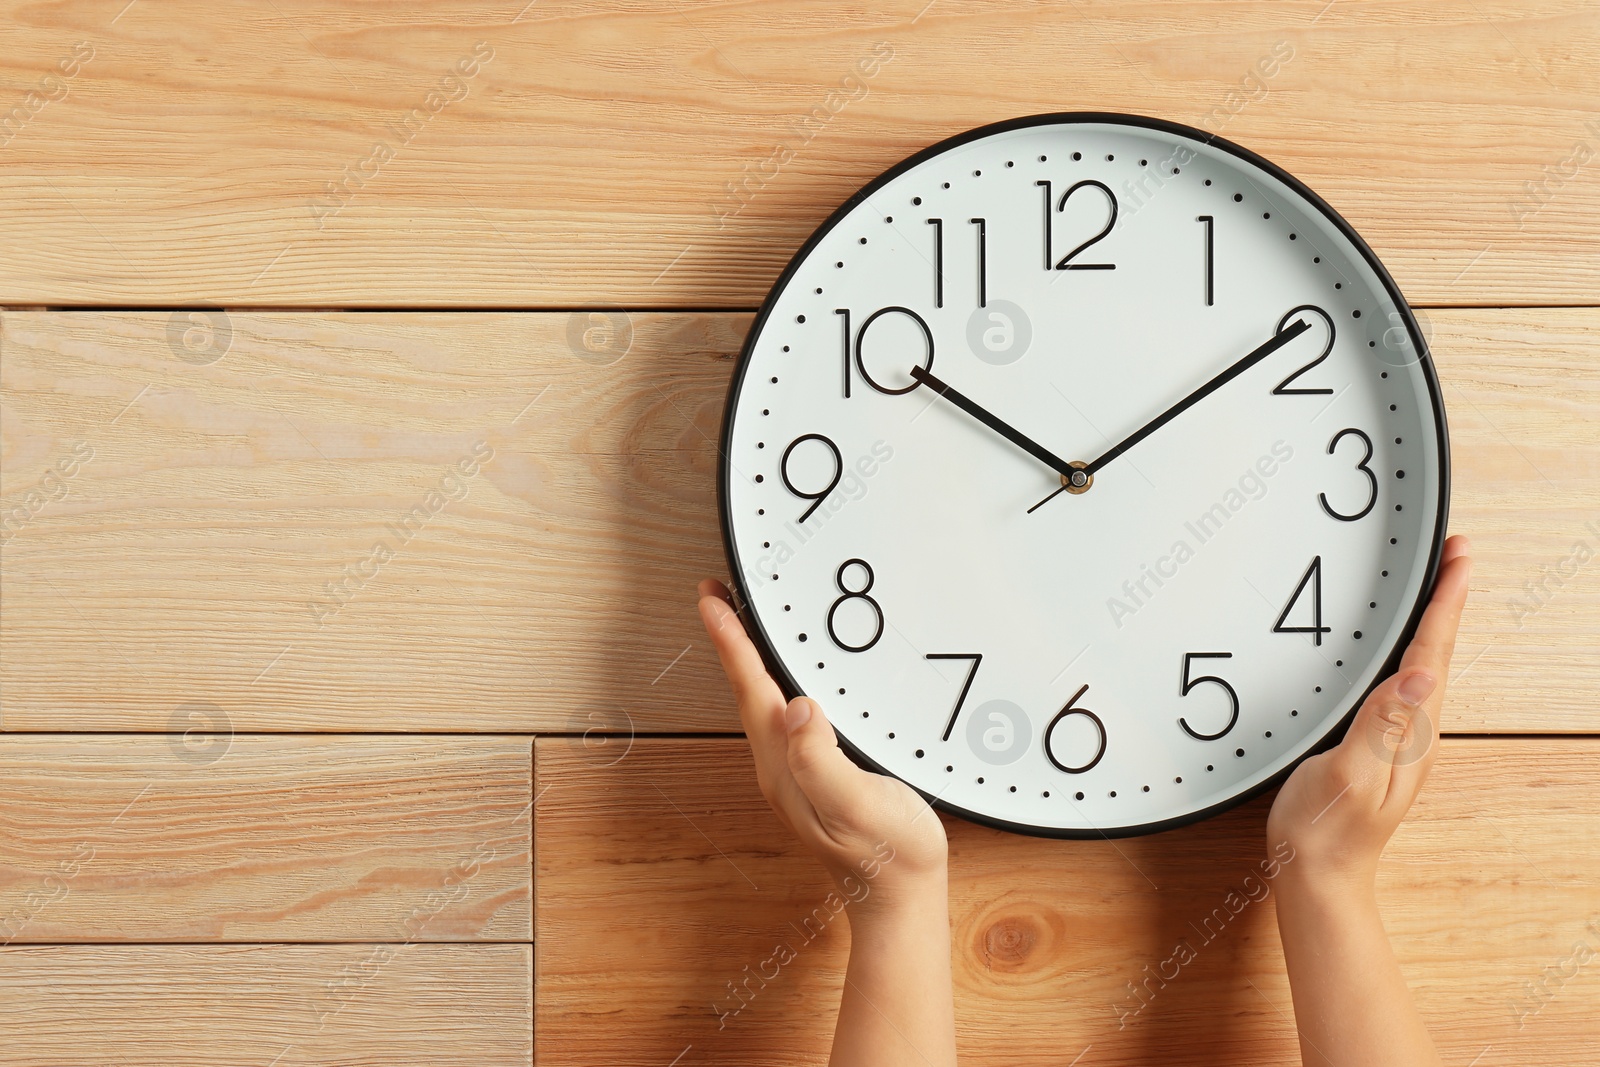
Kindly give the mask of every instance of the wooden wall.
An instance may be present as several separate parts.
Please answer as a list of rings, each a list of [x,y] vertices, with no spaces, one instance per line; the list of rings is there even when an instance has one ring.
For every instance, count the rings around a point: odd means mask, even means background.
[[[1449,411],[1456,476],[1452,520],[1479,554],[1436,776],[1386,856],[1381,889],[1398,954],[1450,1064],[1597,1063],[1596,974],[1575,946],[1600,947],[1600,562],[1561,566],[1600,551],[1600,13],[1589,0],[1430,4],[1387,0],[911,3],[893,9],[794,3],[240,3],[38,0],[7,4],[0,75],[0,826],[0,1059],[9,1064],[781,1064],[824,1062],[849,939],[844,924],[800,935],[827,882],[762,805],[731,703],[693,613],[693,582],[725,570],[715,523],[715,439],[731,366],[754,309],[797,244],[850,192],[913,150],[980,123],[1052,109],[1140,111],[1217,131],[1279,161],[1345,213],[1390,267],[1430,332]],[[1266,798],[1191,828],[1112,844],[1034,841],[950,820],[957,1015],[964,1063],[1294,1063],[1296,1042],[1270,899],[1245,912],[1147,1004],[1128,990],[1234,887],[1260,853]],[[796,962],[742,1002],[729,988],[784,940]],[[597,313],[626,341],[597,353],[572,340]],[[894,57],[854,86],[841,80],[881,41]],[[1246,75],[1281,40],[1294,57],[1264,81]],[[399,549],[369,577],[362,565],[385,537]],[[428,518],[402,540],[392,528],[420,505]]]

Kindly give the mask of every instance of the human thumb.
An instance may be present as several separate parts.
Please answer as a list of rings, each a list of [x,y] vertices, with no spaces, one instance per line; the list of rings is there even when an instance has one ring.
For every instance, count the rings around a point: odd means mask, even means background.
[[[1415,667],[1385,682],[1370,694],[1350,728],[1366,758],[1391,770],[1407,767],[1424,759],[1434,747],[1436,731],[1427,707],[1429,697],[1437,686],[1431,671]]]
[[[862,773],[838,746],[835,732],[816,702],[806,697],[798,697],[788,703],[785,714],[788,762],[796,782],[819,814],[824,811],[839,813],[848,807],[858,784],[854,779]]]

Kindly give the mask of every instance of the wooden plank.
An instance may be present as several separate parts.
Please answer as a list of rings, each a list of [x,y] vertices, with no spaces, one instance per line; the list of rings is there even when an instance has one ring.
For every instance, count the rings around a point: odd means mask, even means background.
[[[575,306],[602,300],[659,307],[754,307],[803,238],[856,188],[902,158],[949,135],[1002,118],[1070,108],[1148,113],[1215,131],[1274,159],[1323,194],[1366,235],[1412,299],[1425,304],[1592,303],[1600,279],[1599,166],[1600,14],[1589,0],[1526,0],[1443,6],[1396,0],[1209,3],[1187,0],[1045,8],[1018,0],[971,5],[910,0],[889,11],[843,10],[822,19],[802,0],[736,5],[449,2],[414,18],[353,1],[245,9],[188,1],[89,15],[73,5],[33,4],[14,12],[0,77],[5,167],[0,172],[0,303],[288,306]]]
[[[7,727],[30,730],[165,730],[174,707],[199,698],[223,707],[237,730],[641,731],[738,729],[691,600],[697,578],[726,571],[715,519],[715,441],[728,377],[748,315],[638,312],[602,325],[630,343],[620,359],[570,341],[591,326],[589,314],[231,313],[227,354],[204,367],[173,358],[167,313],[11,312],[0,318],[0,503],[13,526],[0,556],[0,690]],[[1573,546],[1600,557],[1600,309],[1461,309],[1428,313],[1450,413],[1455,467],[1453,526],[1474,536],[1479,557],[1448,728],[1465,731],[1593,731],[1600,678],[1600,562],[1578,563]],[[94,453],[57,484],[44,473],[85,446]],[[413,537],[401,542],[403,519],[431,502],[439,507]],[[469,479],[450,473],[479,446],[494,451]]]
[[[566,315],[234,315],[232,351],[205,368],[176,361],[166,346],[167,315],[4,315],[0,383],[5,441],[0,500],[25,505],[45,470],[83,441],[96,451],[68,482],[67,495],[31,514],[4,548],[0,604],[0,684],[9,728],[164,730],[175,705],[199,697],[224,707],[237,729],[588,729],[597,723],[737,727],[726,707],[705,707],[713,665],[695,630],[694,579],[721,569],[713,490],[716,424],[742,316],[645,315],[633,323],[633,352],[613,368],[573,357]],[[457,471],[482,441],[495,455],[469,479]],[[394,559],[373,561],[376,543],[392,547]]]
[[[215,705],[190,704],[175,712],[167,737],[9,735],[0,743],[0,906],[0,943],[84,941],[528,941],[531,937],[531,748],[527,738],[233,736],[225,713]]]
[[[761,802],[745,744],[738,740],[640,739],[625,758],[609,764],[542,738],[535,747],[539,780],[537,1058],[565,1064],[667,1063],[692,1046],[692,1063],[757,1065],[825,1062],[848,946],[847,922],[825,904],[831,885]],[[1231,892],[1260,897],[1266,797],[1217,818],[1161,835],[1114,842],[1046,842],[946,819],[952,850],[952,945],[960,1058],[965,1064],[1066,1064],[1091,1047],[1085,1064],[1299,1063],[1271,896],[1205,925]],[[1593,1058],[1592,975],[1572,976],[1573,944],[1600,945],[1594,907],[1600,860],[1588,838],[1600,812],[1595,782],[1598,741],[1448,739],[1431,783],[1386,853],[1379,888],[1395,949],[1447,1063],[1501,1063],[1565,1065]],[[1128,989],[1169,958],[1184,938],[1199,956],[1141,1000]],[[1548,993],[1531,998],[1524,984],[1543,979]],[[781,967],[771,963],[780,945],[795,956]]]
[[[439,1065],[530,1065],[531,946],[523,945],[347,945],[305,946],[14,946],[0,951],[0,1028],[5,1035],[8,1062],[36,1067],[79,1067],[84,1064],[217,1067],[290,1067],[401,1063]]]
[[[1473,536],[1477,557],[1469,602],[1457,648],[1447,731],[1597,731],[1600,717],[1594,694],[1600,690],[1600,417],[1600,320],[1591,312],[1562,313],[1547,321],[1555,329],[1530,332],[1518,310],[1465,310],[1429,315],[1447,407],[1454,465],[1451,528]],[[1537,705],[1507,717],[1494,705],[1521,702]]]

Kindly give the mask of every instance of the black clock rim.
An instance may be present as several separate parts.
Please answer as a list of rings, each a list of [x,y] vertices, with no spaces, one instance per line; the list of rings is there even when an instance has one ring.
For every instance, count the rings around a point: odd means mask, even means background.
[[[983,826],[1034,837],[1095,840],[1143,836],[1197,823],[1238,806],[1280,785],[1304,759],[1337,745],[1369,693],[1394,674],[1426,608],[1436,582],[1447,532],[1451,481],[1449,440],[1441,389],[1428,348],[1412,310],[1391,275],[1359,233],[1326,201],[1279,165],[1225,138],[1168,120],[1118,112],[1055,112],[1022,116],[981,126],[941,140],[901,160],[850,196],[800,246],[771,287],[747,333],[728,390],[719,441],[718,482],[719,519],[735,605],[756,648],[787,699],[806,694],[789,673],[754,610],[744,585],[735,544],[729,500],[731,435],[737,403],[755,343],[788,284],[814,248],[859,204],[903,173],[936,156],[967,143],[1001,133],[1042,126],[1102,123],[1132,126],[1188,138],[1231,154],[1276,178],[1324,215],[1365,259],[1396,306],[1416,350],[1433,409],[1438,447],[1440,488],[1434,536],[1419,593],[1399,637],[1368,688],[1353,699],[1347,712],[1308,750],[1271,777],[1216,804],[1169,819],[1104,828],[1059,828],[1014,822],[964,808],[906,782],[935,809]],[[835,727],[839,746],[860,766],[877,773],[898,777],[864,753]]]

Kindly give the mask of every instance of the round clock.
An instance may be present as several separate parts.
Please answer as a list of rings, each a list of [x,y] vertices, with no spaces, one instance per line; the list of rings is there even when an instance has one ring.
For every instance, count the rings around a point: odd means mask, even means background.
[[[1277,165],[1217,137],[1167,122],[1110,113],[1036,115],[980,128],[913,155],[859,191],[814,233],[784,271],[751,328],[730,388],[721,443],[720,513],[736,594],[747,624],[781,686],[819,699],[857,762],[905,780],[941,809],[1003,829],[1065,838],[1152,832],[1213,814],[1277,782],[1305,755],[1333,742],[1368,690],[1394,669],[1431,589],[1447,524],[1448,450],[1439,386],[1411,310],[1373,252],[1334,210]]]

